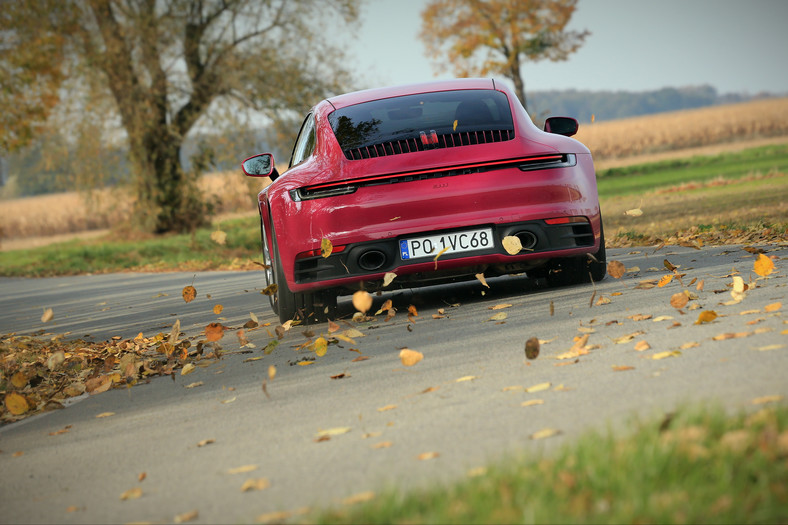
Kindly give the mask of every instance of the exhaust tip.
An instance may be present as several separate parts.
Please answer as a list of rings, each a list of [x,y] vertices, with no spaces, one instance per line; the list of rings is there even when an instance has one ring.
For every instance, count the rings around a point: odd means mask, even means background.
[[[525,230],[514,233],[513,236],[517,237],[520,241],[523,249],[530,250],[534,248],[538,244],[538,239],[534,233],[530,231]]]
[[[359,256],[357,262],[359,267],[364,270],[370,272],[379,270],[384,267],[387,261],[387,257],[385,253],[379,250],[373,249],[364,252]]]

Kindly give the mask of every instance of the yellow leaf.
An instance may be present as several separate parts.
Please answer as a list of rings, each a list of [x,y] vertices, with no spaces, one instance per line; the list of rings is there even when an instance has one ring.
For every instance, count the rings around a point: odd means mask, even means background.
[[[717,318],[717,313],[712,310],[707,310],[699,314],[698,318],[695,323],[696,324],[701,325],[699,324],[709,323],[713,321]]]
[[[314,364],[314,361],[300,361],[296,363],[299,366],[306,366]]]
[[[331,241],[324,237],[321,241],[321,256],[324,258],[328,258],[331,254],[333,250],[333,246]]]
[[[439,457],[440,454],[437,452],[425,452],[425,453],[418,454],[417,459],[424,461],[425,460],[430,460]]]
[[[557,429],[549,428],[545,428],[534,433],[529,436],[530,439],[535,440],[543,439],[555,436],[561,433],[561,431]]]
[[[508,317],[506,312],[499,312],[488,319],[488,321],[502,321],[506,319]]]
[[[183,368],[181,371],[180,375],[184,376],[189,374],[193,372],[196,368],[196,366],[195,365],[191,363],[187,363]]]
[[[437,270],[437,262],[438,258],[448,251],[449,249],[448,245],[446,248],[444,248],[437,253],[433,260],[435,261],[435,267]]]
[[[401,350],[399,356],[403,365],[406,366],[412,366],[420,362],[423,358],[423,354],[417,351],[405,348]]]
[[[375,498],[375,492],[371,491],[367,491],[353,495],[342,500],[343,505],[352,505],[364,502],[370,501]]]
[[[384,274],[383,283],[383,287],[386,287],[391,284],[391,283],[397,276],[397,274],[393,272],[388,272]]]
[[[626,272],[625,265],[619,261],[613,260],[608,263],[607,271],[610,276],[617,279],[621,278]]]
[[[660,288],[665,286],[671,282],[673,278],[673,275],[664,275],[659,281],[657,285]]]
[[[330,429],[322,430],[318,431],[317,437],[321,437],[341,435],[350,432],[351,427],[335,427]]]
[[[614,343],[619,344],[623,344],[629,342],[639,335],[645,334],[645,332],[641,330],[613,339]]]
[[[199,517],[199,513],[196,509],[195,510],[180,514],[175,516],[174,521],[177,524],[184,523],[195,520]]]
[[[632,370],[635,368],[631,366],[614,366],[612,367],[613,371],[627,371]]]
[[[502,244],[506,252],[511,255],[515,255],[519,253],[523,249],[521,241],[518,237],[514,236],[507,236],[502,239]]]
[[[196,296],[196,289],[192,286],[185,286],[182,291],[182,295],[185,302],[188,303],[194,300]]]
[[[51,308],[47,308],[43,313],[41,318],[41,322],[45,323],[50,321],[54,318],[53,309]]]
[[[239,467],[232,468],[227,470],[226,473],[231,475],[251,472],[257,470],[258,465],[250,464]]]
[[[217,244],[221,245],[225,245],[227,236],[226,232],[216,229],[218,230],[213,231],[210,236],[211,240]]]
[[[767,395],[769,396],[764,396],[756,398],[751,401],[752,404],[764,404],[777,402],[783,399],[783,395]]]
[[[666,351],[657,353],[651,356],[651,359],[655,360],[659,360],[667,358],[681,355],[681,352],[680,352],[676,350],[672,351]]]
[[[782,306],[781,302],[777,302],[765,306],[764,309],[765,312],[768,313],[774,312],[780,310]]]
[[[455,382],[463,382],[470,381],[474,380],[478,378],[477,376],[470,375],[468,376],[464,376],[455,380]]]
[[[352,302],[355,309],[364,314],[371,308],[373,302],[373,298],[368,292],[364,291],[356,291],[352,297]]]
[[[215,315],[219,315],[221,314],[223,310],[223,306],[220,304],[218,304],[213,307],[213,312]]]
[[[635,345],[634,349],[637,351],[643,351],[647,350],[651,348],[649,344],[645,340],[641,340]]]
[[[205,327],[205,333],[207,341],[212,342],[219,341],[223,337],[224,333],[224,327],[221,323],[217,323],[213,322]]]
[[[103,412],[95,416],[97,418],[103,418],[110,417],[115,415],[115,412]]]
[[[327,352],[328,343],[326,339],[321,336],[316,339],[313,345],[315,353],[319,357],[323,357]]]
[[[141,488],[137,487],[126,491],[121,494],[120,499],[123,501],[137,499],[141,497],[143,493]]]
[[[397,405],[393,404],[388,404],[390,405],[386,405],[377,409],[378,412],[383,412],[392,410],[397,408]]]
[[[544,382],[532,386],[525,389],[525,392],[531,393],[546,390],[550,388],[552,383],[548,382]]]
[[[754,263],[754,269],[755,273],[762,277],[765,277],[772,273],[775,267],[773,261],[768,257],[763,254],[759,254],[758,259]]]
[[[197,443],[197,447],[200,448],[201,448],[210,444],[211,444],[215,443],[215,439],[210,438],[201,441]]]
[[[250,478],[243,483],[241,487],[241,492],[248,492],[254,490],[260,491],[265,489],[269,487],[271,482],[266,478]]]
[[[626,216],[638,217],[643,215],[643,211],[639,208],[634,208],[636,209],[631,209],[624,212]]]
[[[522,408],[523,407],[528,407],[532,406],[541,405],[545,403],[546,402],[542,399],[533,399],[531,400],[525,401],[521,403]]]
[[[4,402],[7,410],[14,415],[21,415],[27,412],[30,408],[27,399],[23,396],[14,392],[6,394]]]
[[[17,389],[21,389],[25,387],[28,383],[28,379],[26,375],[22,372],[18,370],[11,378],[11,382],[13,386]]]
[[[689,301],[689,297],[683,292],[678,292],[678,293],[671,295],[670,305],[679,310],[687,305]]]
[[[479,280],[482,285],[488,288],[490,288],[486,281],[486,280],[483,273],[474,274],[476,275],[474,276]]]

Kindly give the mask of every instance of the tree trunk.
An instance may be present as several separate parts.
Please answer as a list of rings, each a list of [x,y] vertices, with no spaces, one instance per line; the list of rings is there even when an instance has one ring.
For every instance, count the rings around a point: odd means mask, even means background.
[[[518,56],[513,56],[508,77],[513,81],[515,93],[521,102],[524,108],[528,111],[525,89],[521,74],[519,58]]]

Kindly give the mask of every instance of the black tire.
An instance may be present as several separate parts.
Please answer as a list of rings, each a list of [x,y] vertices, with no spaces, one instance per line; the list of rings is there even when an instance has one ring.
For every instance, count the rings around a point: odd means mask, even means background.
[[[290,320],[299,320],[305,324],[313,324],[326,321],[327,319],[335,317],[337,305],[337,294],[331,290],[325,290],[314,293],[295,293],[290,291],[283,270],[277,246],[275,233],[273,233],[273,275],[277,288],[276,297],[274,301],[276,304],[275,311],[279,316],[280,322],[284,323]]]
[[[551,262],[546,276],[548,284],[552,286],[561,286],[601,281],[605,277],[607,264],[606,257],[604,229],[600,218],[600,247],[598,251],[592,254],[579,257],[560,259]]]
[[[268,247],[266,235],[261,218],[261,231],[262,251],[262,255],[264,267],[264,272],[266,289],[270,289],[271,285],[277,285],[273,264],[273,261]],[[276,299],[276,294],[275,292],[268,295],[271,308],[272,308],[273,312],[278,314],[278,302]]]

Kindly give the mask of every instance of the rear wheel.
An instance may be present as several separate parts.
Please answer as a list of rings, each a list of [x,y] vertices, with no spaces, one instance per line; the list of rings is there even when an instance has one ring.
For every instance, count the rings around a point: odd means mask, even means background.
[[[279,316],[280,322],[284,323],[290,320],[299,320],[306,324],[312,324],[325,321],[335,316],[337,305],[337,294],[331,290],[323,290],[311,293],[295,293],[290,291],[283,270],[277,247],[275,233],[273,239],[274,257],[272,275],[277,287],[274,310]]]
[[[592,254],[572,258],[560,259],[551,262],[546,276],[548,283],[552,286],[559,286],[600,281],[606,276],[606,256],[604,231],[600,218],[600,247],[598,251]]]

